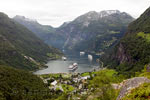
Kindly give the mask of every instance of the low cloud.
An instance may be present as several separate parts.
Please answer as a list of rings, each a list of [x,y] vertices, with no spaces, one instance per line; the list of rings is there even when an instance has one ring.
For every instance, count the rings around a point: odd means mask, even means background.
[[[149,6],[149,4],[150,0],[1,0],[0,6],[1,12],[3,12],[7,14],[11,17],[15,16],[16,15],[22,15],[33,19],[37,19],[41,24],[50,25],[56,27],[60,26],[63,22],[72,20],[78,16],[85,13],[89,11],[98,11],[98,12],[102,10],[115,10],[117,9],[121,11],[124,11],[130,14],[134,17],[136,18],[140,16]]]

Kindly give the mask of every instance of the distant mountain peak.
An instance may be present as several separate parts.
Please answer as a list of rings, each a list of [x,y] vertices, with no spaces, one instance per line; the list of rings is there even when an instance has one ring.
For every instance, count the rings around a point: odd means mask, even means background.
[[[122,13],[118,10],[104,10],[99,13],[100,18],[107,16],[109,16],[113,14],[120,14]]]
[[[108,16],[114,14],[121,14],[126,12],[120,12],[119,10],[104,10],[99,12],[93,11],[91,11],[85,14],[87,16],[100,16],[100,18],[103,17]],[[126,14],[127,14],[128,13],[126,13]]]
[[[104,10],[99,13],[104,13],[104,12],[110,15],[112,14],[116,14],[116,13],[120,14],[121,12],[118,10]]]
[[[16,19],[24,20],[30,22],[37,22],[37,20],[33,19],[27,18],[24,16],[17,15],[13,18]]]
[[[134,18],[133,17],[127,13],[123,12],[121,12],[118,10],[104,10],[99,12],[93,11],[91,11],[84,14],[78,17],[72,22],[77,23],[83,24],[81,25],[84,27],[88,27],[92,21],[95,21],[104,20],[101,18],[108,19],[104,17],[109,17],[109,19],[113,19],[114,16],[112,15],[119,16],[117,17],[121,16],[123,17],[121,18],[126,17],[130,19]]]
[[[99,12],[93,11],[91,11],[87,13],[82,15],[75,19],[76,21],[81,22],[90,22],[88,21],[98,20],[104,17],[109,16],[116,14],[126,16],[130,16],[131,17],[131,15],[129,15],[129,14],[125,12],[121,12],[118,10],[104,10]]]
[[[85,14],[88,15],[98,14],[98,12],[94,11],[90,11]]]

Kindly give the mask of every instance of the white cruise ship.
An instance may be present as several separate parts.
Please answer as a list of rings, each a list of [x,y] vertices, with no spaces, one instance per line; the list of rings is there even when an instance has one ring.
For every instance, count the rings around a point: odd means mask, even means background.
[[[78,68],[78,64],[76,63],[74,63],[68,67],[69,72],[70,71],[74,71]]]

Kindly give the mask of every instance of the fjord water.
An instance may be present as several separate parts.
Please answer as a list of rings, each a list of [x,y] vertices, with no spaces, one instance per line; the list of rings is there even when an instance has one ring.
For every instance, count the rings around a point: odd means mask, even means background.
[[[87,54],[82,56],[78,55],[66,55],[67,59],[68,60],[64,61],[62,59],[50,61],[46,64],[48,67],[48,68],[36,71],[34,74],[42,74],[57,73],[66,73],[70,72],[68,70],[69,65],[70,65],[76,62],[77,64],[78,62],[78,69],[75,71],[73,71],[79,73],[92,71],[94,69],[99,67],[99,63],[97,62],[96,61],[97,57],[93,57],[93,59],[91,62],[88,58],[88,55]]]

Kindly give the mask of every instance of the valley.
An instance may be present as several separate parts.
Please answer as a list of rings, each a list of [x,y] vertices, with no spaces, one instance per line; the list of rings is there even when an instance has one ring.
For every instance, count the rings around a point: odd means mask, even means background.
[[[26,27],[36,35],[43,40],[48,44],[61,50],[64,50],[70,53],[78,52],[83,51],[87,52],[96,53],[102,52],[114,46],[126,32],[128,24],[134,20],[134,18],[127,13],[125,12],[121,12],[117,10],[106,10],[99,12],[91,11],[80,16],[76,18],[68,23],[64,21],[64,24],[59,27],[55,28],[53,28],[50,26],[46,26],[42,25],[37,22],[23,16],[15,16],[13,19]]]
[[[59,12],[60,15],[55,15],[55,11],[47,13],[46,12],[38,13],[37,20],[31,18],[25,15],[25,16],[15,14],[15,17],[10,17],[6,14],[0,11],[0,100],[149,100],[150,98],[150,7],[142,14],[137,18],[132,17],[129,13],[117,10],[106,10],[85,12],[75,17],[70,21],[66,21],[58,27],[54,27],[50,25],[42,24],[41,18],[45,22],[49,23],[47,19],[51,22],[59,22],[58,19],[54,21],[55,18],[64,18],[71,12],[61,15],[65,12]],[[33,15],[42,10],[40,7],[35,11],[38,11],[28,15]],[[50,13],[54,13],[53,18],[51,18]],[[51,6],[47,3],[47,9]],[[55,1],[48,1],[53,4]],[[44,5],[42,1],[40,5]],[[44,15],[46,17],[40,17]],[[38,1],[35,4],[38,4]]]

